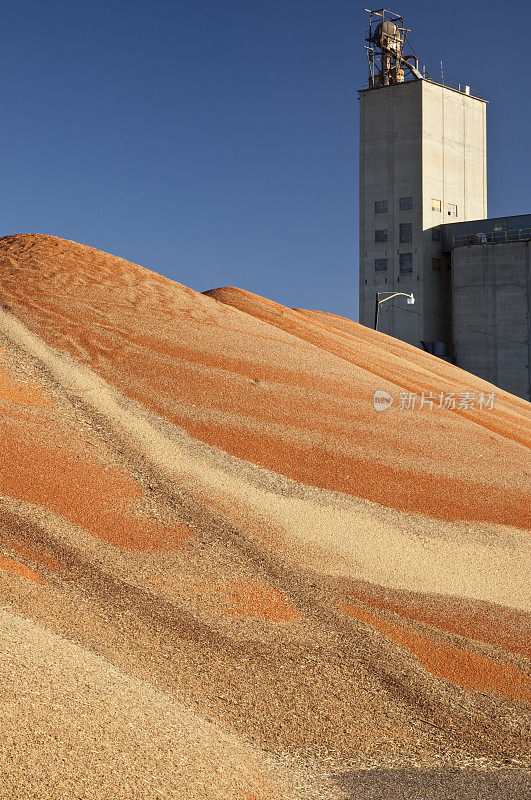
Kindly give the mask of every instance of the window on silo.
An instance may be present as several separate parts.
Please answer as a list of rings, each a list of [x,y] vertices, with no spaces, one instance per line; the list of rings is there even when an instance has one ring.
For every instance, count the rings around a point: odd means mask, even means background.
[[[412,223],[404,223],[400,224],[399,233],[399,239],[400,243],[412,243]]]
[[[387,206],[387,200],[381,200],[379,201],[375,201],[375,212],[376,214],[381,213],[386,213],[388,209]]]
[[[400,273],[403,274],[412,272],[413,264],[412,253],[402,253],[399,257]]]
[[[381,258],[379,259],[375,259],[375,271],[384,271],[388,269],[388,259],[386,258]]]
[[[375,230],[375,242],[387,242],[388,240],[388,233],[387,229],[378,229],[380,230]]]
[[[457,217],[457,205],[449,203],[448,206],[448,215],[450,216]]]
[[[440,212],[441,210],[441,200],[435,199],[432,198],[432,211]]]
[[[400,211],[411,210],[413,205],[412,197],[403,197],[399,199],[399,207]]]
[[[437,258],[432,258],[432,269],[438,271],[440,271],[441,267],[441,259]]]

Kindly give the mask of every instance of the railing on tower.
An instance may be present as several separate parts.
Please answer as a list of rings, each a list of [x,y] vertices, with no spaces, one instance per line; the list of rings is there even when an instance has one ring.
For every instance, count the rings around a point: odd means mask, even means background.
[[[523,228],[485,232],[466,233],[457,235],[452,235],[452,243],[451,247],[482,244],[491,244],[507,242],[525,241],[531,239],[531,228]]]

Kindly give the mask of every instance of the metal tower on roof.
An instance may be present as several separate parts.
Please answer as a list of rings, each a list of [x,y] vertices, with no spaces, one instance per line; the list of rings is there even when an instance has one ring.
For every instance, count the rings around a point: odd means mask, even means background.
[[[404,82],[407,78],[415,80],[423,78],[418,68],[418,58],[413,53],[405,54],[407,34],[411,29],[406,28],[403,16],[394,13],[387,9],[372,10],[364,9],[369,15],[369,29],[366,47],[369,65],[369,88],[377,88]]]

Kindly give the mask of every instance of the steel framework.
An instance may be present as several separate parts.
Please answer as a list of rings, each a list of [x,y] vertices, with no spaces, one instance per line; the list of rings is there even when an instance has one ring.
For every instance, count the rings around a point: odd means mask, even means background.
[[[401,83],[406,80],[406,75],[410,79],[419,79],[423,78],[418,68],[418,59],[414,53],[405,54],[407,34],[411,30],[405,26],[404,17],[387,9],[372,10],[364,9],[369,15],[369,29],[366,47],[369,65],[369,87],[374,88]]]

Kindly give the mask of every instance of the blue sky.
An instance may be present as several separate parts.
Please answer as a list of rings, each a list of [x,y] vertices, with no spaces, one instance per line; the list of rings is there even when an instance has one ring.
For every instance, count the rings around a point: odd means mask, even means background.
[[[38,231],[72,239],[130,259],[201,291],[221,285],[238,285],[291,306],[318,308],[357,318],[357,189],[358,107],[356,90],[363,86],[367,76],[364,42],[366,19],[362,5],[348,0],[173,0],[114,0],[83,2],[19,0],[15,3],[2,2],[0,69],[2,88],[0,235]],[[443,6],[409,1],[392,8],[406,16],[415,50],[433,75],[444,59],[445,79],[469,84],[488,99],[489,216],[528,212],[530,113],[526,33],[528,3],[460,2],[449,0]]]

